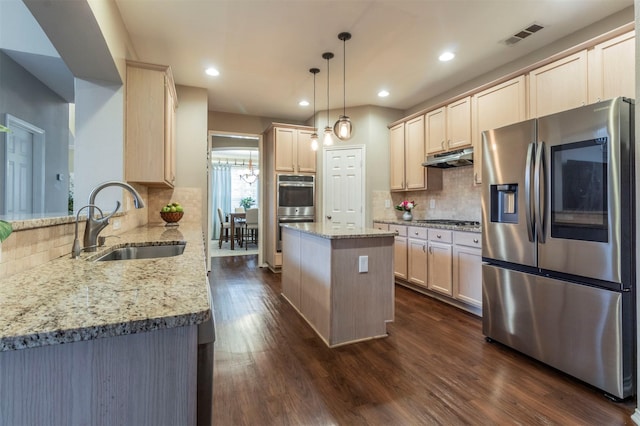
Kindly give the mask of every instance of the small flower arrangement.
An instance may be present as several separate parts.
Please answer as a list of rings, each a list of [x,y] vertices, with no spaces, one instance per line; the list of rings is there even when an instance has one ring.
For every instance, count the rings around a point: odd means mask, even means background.
[[[411,212],[411,211],[416,205],[417,204],[413,201],[408,201],[406,200],[401,203],[395,206],[395,209],[400,211],[404,211]]]

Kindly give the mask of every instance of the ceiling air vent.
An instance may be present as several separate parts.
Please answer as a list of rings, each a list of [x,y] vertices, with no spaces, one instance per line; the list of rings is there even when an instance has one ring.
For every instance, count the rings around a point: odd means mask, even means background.
[[[506,45],[510,46],[514,44],[535,33],[544,28],[542,25],[536,24],[535,23],[519,31],[505,40],[503,41]]]

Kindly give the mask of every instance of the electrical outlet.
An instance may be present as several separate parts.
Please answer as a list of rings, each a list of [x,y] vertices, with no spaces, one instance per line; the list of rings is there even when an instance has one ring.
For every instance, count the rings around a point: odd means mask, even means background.
[[[117,230],[121,228],[121,220],[119,219],[114,219],[112,223],[112,226],[113,230]]]
[[[390,208],[391,206],[391,200],[387,199],[385,199],[385,208]]]
[[[435,199],[430,199],[429,204],[430,209],[434,209],[435,207]]]
[[[364,273],[368,272],[368,256],[359,256],[359,273]]]

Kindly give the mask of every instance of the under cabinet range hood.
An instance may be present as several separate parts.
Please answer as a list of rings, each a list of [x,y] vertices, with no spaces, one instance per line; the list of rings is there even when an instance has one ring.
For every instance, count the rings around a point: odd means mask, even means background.
[[[463,149],[427,156],[426,161],[421,165],[425,167],[446,168],[466,166],[473,164],[473,148],[466,148]]]

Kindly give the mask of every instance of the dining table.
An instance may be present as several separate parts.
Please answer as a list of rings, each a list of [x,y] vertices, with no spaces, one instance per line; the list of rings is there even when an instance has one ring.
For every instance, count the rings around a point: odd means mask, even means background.
[[[229,219],[230,227],[229,225],[230,231],[230,249],[234,251],[235,243],[235,230],[237,226],[241,223],[242,219],[246,219],[246,212],[232,212],[228,214]]]

